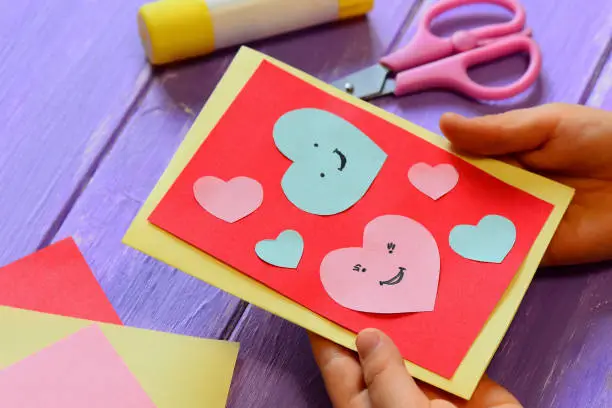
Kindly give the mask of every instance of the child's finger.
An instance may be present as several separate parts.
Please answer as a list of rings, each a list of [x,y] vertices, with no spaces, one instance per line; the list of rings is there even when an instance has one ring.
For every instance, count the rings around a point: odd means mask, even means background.
[[[526,168],[547,173],[596,178],[612,178],[612,139],[608,136],[612,131],[612,115],[608,112],[577,105],[557,104],[550,104],[534,108],[512,111],[501,114],[468,119],[455,114],[446,114],[441,118],[440,125],[443,132],[456,148],[470,154],[489,156],[512,155]]]
[[[543,146],[553,134],[558,115],[555,109],[550,104],[536,108],[512,111],[503,114],[486,116],[469,119],[459,115],[451,113],[444,114],[440,121],[440,127],[444,134],[456,148],[471,154],[490,156],[496,156],[533,150]]]
[[[373,329],[366,329],[359,333],[356,343],[370,401],[373,408],[430,408],[429,400],[417,385],[409,374],[401,356],[398,350],[389,337],[380,331]]]
[[[311,345],[316,362],[319,367],[322,374],[329,397],[334,407],[339,408],[370,408],[365,389],[361,367],[355,353],[340,346],[313,333],[309,333]]]

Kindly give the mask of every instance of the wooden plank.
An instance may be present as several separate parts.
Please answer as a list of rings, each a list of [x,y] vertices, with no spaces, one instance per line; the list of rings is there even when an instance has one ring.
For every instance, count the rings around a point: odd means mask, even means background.
[[[612,111],[612,27],[609,34],[608,58],[606,63],[602,64],[602,68],[597,80],[594,85],[592,92],[590,93],[586,105],[598,108]]]
[[[281,407],[304,408],[329,407],[330,405],[320,373],[312,355],[306,331],[291,323],[253,306],[249,306],[243,319],[236,328],[231,339],[241,342],[241,353],[234,378],[234,383],[230,393],[229,407]]]
[[[612,334],[612,305],[609,300],[612,289],[612,263],[606,263],[597,265],[556,268],[541,271],[529,291],[489,370],[489,374],[512,390],[526,407],[553,407],[557,408],[609,406],[612,395],[609,384],[612,355],[609,345]]]
[[[123,129],[122,133],[69,213],[55,239],[68,235],[75,236],[90,263],[95,268],[102,285],[126,322],[133,325],[204,336],[220,337],[239,304],[238,300],[205,284],[123,247],[120,243],[120,238],[168,163],[199,110],[230,62],[236,50],[228,50],[200,60],[162,69],[154,78],[148,92]],[[385,52],[408,12],[411,3],[399,0],[382,2],[370,18],[371,25],[364,19],[329,25],[257,43],[256,47],[269,54],[294,64],[300,68],[323,77],[332,77],[341,61],[350,61],[357,68],[373,61]],[[234,387],[252,387],[255,379],[238,377]],[[249,354],[247,360],[256,358]],[[291,388],[287,393],[297,392]],[[266,380],[257,376],[258,381]]]
[[[7,263],[32,251],[53,237],[77,198],[125,125],[124,118],[149,83],[151,70],[145,59],[136,31],[136,11],[145,0],[88,1],[66,0],[60,8],[52,1],[25,1],[0,4],[0,37],[14,40],[0,42],[0,70],[3,82],[0,92],[0,117],[3,127],[0,143],[0,181],[3,191],[0,207],[2,234],[0,238],[0,262]],[[120,241],[129,221],[150,189],[135,182],[134,188],[124,195],[112,195],[103,190],[93,197],[93,204],[63,225],[60,236],[74,235],[104,289],[126,323],[141,327],[171,329],[178,327],[184,334],[220,336],[234,309],[226,304],[227,297],[185,277],[176,282],[177,273],[121,246]],[[137,167],[124,166],[116,175],[122,180],[128,174],[138,174],[140,162],[132,161],[139,151],[133,150],[127,163]],[[156,106],[146,106],[140,112],[151,126],[158,126]],[[183,118],[178,128],[169,131],[176,145],[180,139],[177,135],[190,117],[180,110]],[[159,169],[166,165],[173,150],[165,150]],[[149,144],[137,139],[139,149],[157,143],[156,138],[149,138]],[[167,282],[169,286],[159,286],[152,276]],[[81,234],[74,224],[91,228]],[[150,129],[138,138],[148,138]],[[166,129],[153,127],[153,133]],[[164,126],[170,126],[175,122],[167,121]]]
[[[66,209],[67,204],[91,171],[92,165],[104,150],[126,111],[148,80],[150,71],[141,53],[135,26],[135,17],[138,5],[144,0],[65,0],[60,3],[50,0],[0,1],[0,124],[0,183],[2,190],[0,201],[0,264],[6,264],[35,250],[53,226],[57,216]]]
[[[222,292],[124,246],[121,242],[123,234],[167,165],[175,149],[180,143],[192,120],[192,115],[183,110],[188,108],[179,106],[164,89],[162,84],[169,76],[162,76],[151,89],[132,121],[127,125],[122,135],[71,211],[55,239],[70,235],[74,237],[97,275],[104,289],[126,324],[154,329],[208,337],[220,337],[239,301]],[[209,76],[199,82],[203,89],[211,90],[215,82],[214,72],[221,73],[224,60],[212,60],[207,63]]]

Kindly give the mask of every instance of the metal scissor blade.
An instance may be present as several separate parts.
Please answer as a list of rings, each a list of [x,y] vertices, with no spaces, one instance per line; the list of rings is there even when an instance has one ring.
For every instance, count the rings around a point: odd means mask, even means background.
[[[394,78],[393,78],[388,77],[385,81],[381,90],[379,94],[379,96],[394,94],[396,89],[396,82]]]
[[[359,98],[364,99],[371,99],[375,97],[380,96],[383,89],[387,87],[389,82],[394,82],[387,80],[390,70],[379,64],[377,64],[349,75],[339,80],[332,82],[333,86]]]

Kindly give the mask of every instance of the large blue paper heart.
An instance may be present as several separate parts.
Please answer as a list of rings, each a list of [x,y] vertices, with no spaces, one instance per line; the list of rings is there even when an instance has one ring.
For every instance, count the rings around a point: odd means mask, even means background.
[[[279,234],[276,239],[269,239],[260,241],[256,244],[255,251],[259,258],[265,262],[275,266],[294,269],[298,265],[303,253],[304,245],[303,239],[299,233],[293,230],[285,230]]]
[[[516,238],[516,229],[513,223],[508,219],[502,216],[496,215],[488,215],[481,219],[477,226],[467,225],[459,225],[453,228],[450,233],[449,242],[451,247],[456,253],[465,258],[476,261],[491,263],[502,263],[514,245]]]
[[[329,112],[311,108],[306,108],[287,112],[277,121],[274,128],[274,141],[280,152],[293,162],[284,175],[281,182],[282,189],[289,200],[300,209],[311,214],[324,215],[331,215],[339,213],[349,208],[359,201],[367,191],[378,174],[387,157],[386,153],[381,149],[363,132],[347,121]]]

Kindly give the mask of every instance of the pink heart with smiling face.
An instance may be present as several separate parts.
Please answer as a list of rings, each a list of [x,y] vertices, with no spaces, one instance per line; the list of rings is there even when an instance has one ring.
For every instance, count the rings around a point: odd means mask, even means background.
[[[459,180],[459,175],[455,167],[450,164],[440,164],[436,166],[431,166],[423,162],[415,164],[411,167],[408,173],[408,177],[413,186],[426,195],[435,200],[437,200],[452,190],[457,184]]]
[[[201,207],[216,217],[230,223],[236,222],[254,212],[261,204],[263,200],[263,189],[260,183],[251,178],[245,177],[237,177],[226,182],[216,177],[210,176],[206,176],[197,180],[194,184],[193,189],[195,198]]]
[[[432,234],[421,224],[407,217],[396,215],[386,215],[375,218],[365,226],[363,248],[342,248],[328,253],[321,263],[320,274],[324,288],[333,300],[345,307],[356,311],[385,314],[432,311],[434,307],[437,291],[440,267],[440,257],[438,247]]]

